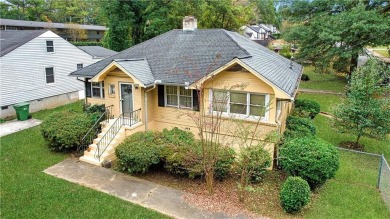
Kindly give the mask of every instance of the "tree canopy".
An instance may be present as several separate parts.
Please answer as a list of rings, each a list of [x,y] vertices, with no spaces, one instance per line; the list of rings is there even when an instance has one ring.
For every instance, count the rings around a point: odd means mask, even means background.
[[[390,77],[390,67],[375,60],[370,60],[369,62],[359,68],[351,75],[351,79],[348,88],[347,98],[341,105],[337,107],[334,113],[335,117],[334,122],[335,127],[340,131],[354,134],[357,136],[355,144],[359,144],[360,137],[367,136],[377,138],[385,138],[390,132],[390,98],[387,96],[390,89],[389,85],[384,85],[385,80]]]
[[[289,41],[294,43],[299,44],[299,52],[297,58],[303,60],[312,61],[315,65],[318,71],[323,72],[332,64],[338,70],[350,72],[356,68],[357,64],[358,53],[366,46],[386,45],[390,43],[390,15],[389,10],[390,4],[382,0],[361,1],[353,0],[336,0],[332,1],[324,0],[318,0],[306,1],[302,0],[300,1],[295,1],[288,7],[284,9],[284,13],[289,21],[294,24],[284,33],[284,38]]]

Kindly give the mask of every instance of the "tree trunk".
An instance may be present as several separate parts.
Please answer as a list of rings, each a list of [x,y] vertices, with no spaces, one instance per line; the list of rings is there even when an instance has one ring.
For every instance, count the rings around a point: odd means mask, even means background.
[[[209,194],[209,195],[213,194],[213,190],[214,172],[214,171],[209,169],[205,171],[206,188]]]
[[[357,68],[358,62],[358,53],[354,53],[352,56],[350,66],[350,72],[348,73],[352,74],[353,71]]]

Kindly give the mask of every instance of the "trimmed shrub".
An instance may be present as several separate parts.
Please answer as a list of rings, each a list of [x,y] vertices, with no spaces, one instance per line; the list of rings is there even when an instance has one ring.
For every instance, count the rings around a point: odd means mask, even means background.
[[[290,140],[288,139],[307,137],[315,136],[316,132],[316,128],[312,121],[310,120],[311,119],[294,116],[289,116],[286,121],[286,129],[284,133],[284,135],[285,139]]]
[[[90,105],[85,107],[84,110],[84,112],[89,113],[96,113],[103,114],[101,113],[105,112],[105,105],[103,104],[93,104],[95,105]]]
[[[194,178],[203,176],[204,172],[202,162],[202,153],[201,142],[195,139],[192,143],[186,144],[174,144],[170,143],[166,144],[161,154],[162,158],[165,163],[164,167],[170,172],[177,174],[188,176],[190,178]],[[235,158],[235,154],[234,150],[228,147],[219,146],[220,150],[219,149],[218,159],[216,163],[214,177],[221,180],[227,177],[230,172]]]
[[[297,111],[298,115],[299,115],[303,116],[307,114],[311,119],[314,119],[316,115],[320,112],[320,106],[318,102],[312,100],[304,99],[298,99],[296,100],[295,101],[295,110],[293,111]]]
[[[304,81],[309,81],[310,79],[308,75],[306,74],[302,74],[301,76],[301,80]]]
[[[144,173],[153,165],[160,163],[160,158],[161,148],[162,142],[160,133],[150,131],[145,132],[138,132],[131,135],[124,140],[121,144],[116,147],[115,153],[118,160],[118,166],[120,170],[125,171],[131,174],[134,173]]]
[[[306,205],[307,205],[310,200],[310,188],[307,182],[303,179],[299,177],[288,177],[286,181],[284,183],[280,192],[280,199],[281,205],[286,212],[290,213],[294,213],[299,211]]]
[[[94,121],[91,115],[82,113],[74,112],[58,112],[52,114],[45,118],[41,126],[41,132],[50,149],[56,151],[67,151],[75,149],[81,145],[81,141],[84,136],[92,126]]]
[[[175,146],[180,146],[192,144],[195,142],[194,135],[190,132],[182,130],[176,127],[170,130],[166,129],[165,128],[162,132],[162,136],[165,142],[165,143],[170,144],[177,145]]]
[[[238,173],[241,174],[242,170],[246,170],[244,171],[250,175],[248,177],[251,182],[259,182],[262,178],[266,171],[266,168],[270,167],[272,159],[268,151],[265,150],[262,146],[263,145],[258,145],[254,146],[241,149],[240,152],[239,156],[237,160]]]
[[[291,175],[295,176],[299,176],[307,181],[312,189],[318,188],[325,183],[327,179],[333,178],[339,166],[339,155],[337,149],[331,144],[315,138],[297,138],[291,140],[284,144],[280,151],[280,164],[283,170],[284,170]]]

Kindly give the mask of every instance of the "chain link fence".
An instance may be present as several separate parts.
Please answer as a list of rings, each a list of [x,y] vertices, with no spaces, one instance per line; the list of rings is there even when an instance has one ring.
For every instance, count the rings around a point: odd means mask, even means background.
[[[339,150],[342,150],[361,154],[368,155],[379,158],[379,171],[378,176],[377,187],[385,203],[389,210],[390,210],[390,168],[389,164],[383,155],[353,150],[338,147]]]
[[[388,163],[383,155],[381,155],[378,178],[378,183],[377,187],[380,191],[383,198],[389,210],[390,210],[390,167]]]

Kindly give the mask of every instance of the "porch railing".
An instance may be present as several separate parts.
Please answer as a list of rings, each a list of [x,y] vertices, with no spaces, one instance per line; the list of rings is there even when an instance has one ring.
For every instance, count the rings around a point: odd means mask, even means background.
[[[103,122],[103,121],[107,124],[109,123],[109,119],[111,119],[113,118],[112,109],[113,105],[112,105],[105,107],[105,111],[100,115],[97,118],[94,124],[93,125],[84,136],[81,141],[81,143],[79,147],[78,146],[77,151],[82,153],[86,150],[89,145],[93,143],[93,141],[101,131],[102,127],[101,122]]]
[[[107,131],[102,137],[98,143],[97,144],[97,150],[95,151],[95,155],[94,157],[100,161],[100,158],[120,130],[123,125],[126,125],[131,126],[139,122],[140,122],[140,113],[141,109],[140,109],[127,113],[123,113],[118,117]]]

